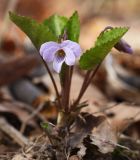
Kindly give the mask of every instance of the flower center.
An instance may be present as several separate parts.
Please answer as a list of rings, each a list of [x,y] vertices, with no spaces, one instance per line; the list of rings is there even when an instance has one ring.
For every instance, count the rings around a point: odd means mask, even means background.
[[[55,55],[56,57],[58,62],[61,62],[65,57],[65,53],[62,49],[60,50],[58,52],[57,51]]]
[[[62,49],[60,50],[56,53],[57,58],[64,58],[65,57],[65,53]]]

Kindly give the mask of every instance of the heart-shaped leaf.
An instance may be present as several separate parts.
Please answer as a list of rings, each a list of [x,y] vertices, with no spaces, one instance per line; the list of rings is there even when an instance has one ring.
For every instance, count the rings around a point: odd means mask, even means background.
[[[50,17],[44,21],[44,24],[50,28],[50,31],[51,29],[53,33],[58,37],[62,34],[67,23],[68,19],[66,17],[60,16],[56,14]]]
[[[110,51],[114,46],[128,30],[129,29],[125,27],[121,28],[122,27],[118,28],[114,28],[110,30],[108,30],[105,32],[101,33],[97,39],[96,44],[95,42],[95,47],[94,47],[89,50],[88,50],[81,56],[80,61],[80,67],[83,69],[87,69],[87,70],[91,69],[96,65],[100,63]]]
[[[56,41],[57,39],[57,38],[49,28],[49,27],[43,24],[40,24],[38,23],[34,20],[28,17],[20,16],[14,13],[10,12],[9,15],[10,15],[10,19],[27,35],[30,39],[36,48],[39,50],[39,49],[41,45],[42,44],[48,41]]]
[[[79,41],[80,29],[80,24],[79,17],[77,12],[74,12],[72,16],[70,18],[67,24],[67,29],[68,39],[73,41],[78,42]]]

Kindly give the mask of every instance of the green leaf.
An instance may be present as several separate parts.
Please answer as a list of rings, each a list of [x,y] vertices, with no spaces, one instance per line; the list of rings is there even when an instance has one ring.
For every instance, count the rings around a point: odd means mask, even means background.
[[[87,69],[87,70],[91,69],[96,65],[100,63],[110,51],[114,46],[128,30],[129,29],[125,27],[121,28],[122,27],[118,28],[114,28],[105,32],[101,33],[97,39],[97,41],[95,43],[95,47],[94,47],[89,50],[88,50],[81,56],[80,61],[80,67],[83,69]]]
[[[51,123],[47,122],[43,122],[40,124],[43,129],[49,133],[52,133],[53,127],[54,127]]]
[[[49,128],[49,124],[45,122],[43,122],[40,124],[43,129],[48,129]]]
[[[63,32],[68,20],[66,17],[60,16],[56,14],[50,17],[44,21],[44,24],[49,27],[56,36],[59,37]]]
[[[10,12],[9,15],[11,20],[26,34],[30,39],[36,48],[39,50],[39,49],[41,45],[42,44],[48,41],[56,41],[57,39],[57,38],[52,32],[46,25],[37,23],[36,21],[28,17],[20,16],[14,13]]]
[[[67,24],[67,29],[68,39],[73,41],[78,42],[79,41],[80,29],[80,24],[79,17],[77,12],[74,12],[72,16],[70,18]]]

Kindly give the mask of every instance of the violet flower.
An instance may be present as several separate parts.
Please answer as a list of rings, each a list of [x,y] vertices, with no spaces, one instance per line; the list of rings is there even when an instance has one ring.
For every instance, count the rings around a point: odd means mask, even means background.
[[[125,40],[121,39],[114,47],[115,48],[119,51],[120,51],[131,54],[133,53],[133,51],[131,47]]]
[[[62,65],[64,62],[68,65],[70,66],[74,65],[77,57],[79,57],[82,51],[80,45],[78,43],[68,40],[66,40],[60,43],[54,42],[53,41],[47,42],[41,45],[40,52],[41,55],[45,61],[46,62],[53,62],[53,66],[54,70],[58,73],[60,73]]]

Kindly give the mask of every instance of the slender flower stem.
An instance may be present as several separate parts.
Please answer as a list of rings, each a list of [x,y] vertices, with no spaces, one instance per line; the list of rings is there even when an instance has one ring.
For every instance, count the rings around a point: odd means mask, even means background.
[[[66,98],[65,102],[65,106],[66,112],[68,112],[69,106],[69,102],[70,88],[70,68],[69,66],[67,72],[66,76],[67,76],[65,84],[65,96],[66,94],[65,100]]]
[[[68,107],[70,110],[70,96],[71,84],[73,72],[74,67],[72,65],[69,69],[69,77],[68,90],[68,94],[67,97],[68,95],[67,99]]]
[[[70,70],[71,70],[69,66],[65,66],[64,77],[64,83],[63,81],[64,84],[62,86],[62,104],[64,108],[65,112],[68,112],[69,106],[69,102],[70,88]]]
[[[60,97],[56,83],[52,74],[48,66],[44,60],[42,59],[45,66],[47,70],[53,84],[56,94],[58,100],[58,104],[60,106],[58,106],[60,110],[62,108],[61,104]]]
[[[91,71],[92,70],[88,71],[87,72],[85,76],[84,81],[83,81],[81,89],[79,93],[78,97],[71,108],[72,109],[76,107],[80,100],[83,93],[84,88],[85,90],[86,83],[90,75]]]
[[[70,68],[70,87],[71,85],[72,77],[74,68],[72,65]]]
[[[81,89],[79,93],[78,100],[77,98],[78,102],[80,98],[83,93],[83,91],[84,91],[88,80],[91,73],[91,69],[90,71],[87,71],[85,78],[82,85]]]
[[[68,81],[68,66],[64,65],[62,69],[62,73],[63,72],[60,80],[61,82],[61,97],[62,97],[61,101],[63,110],[67,111],[65,110],[68,110],[66,108],[66,104],[65,106],[66,102],[66,88],[67,90],[66,86]]]
[[[96,70],[91,71],[87,71],[87,73],[85,78],[83,82],[83,84],[77,99],[76,100],[72,107],[72,109],[75,109],[78,104],[83,96],[90,83],[96,74],[101,65],[102,62],[100,62],[95,69]],[[91,73],[91,77],[90,75]]]
[[[96,74],[101,65],[101,64],[100,62],[92,73],[86,84],[85,90],[87,89],[92,80]],[[86,91],[84,91],[84,92],[85,92]]]

